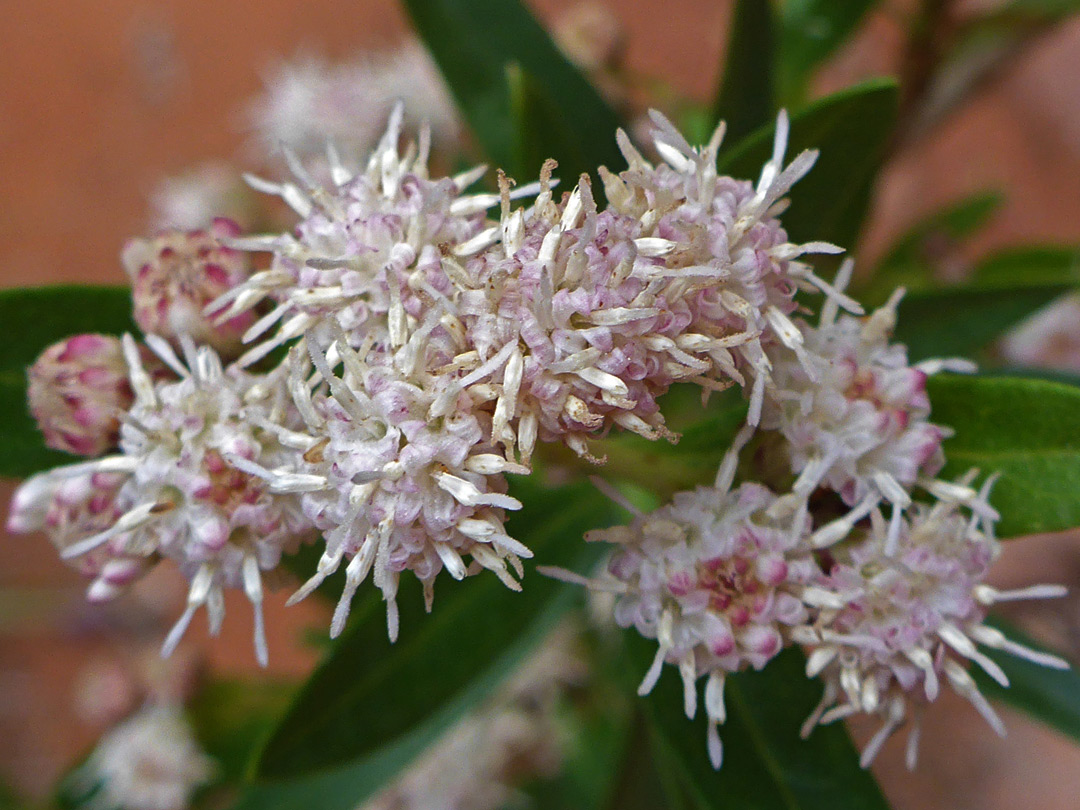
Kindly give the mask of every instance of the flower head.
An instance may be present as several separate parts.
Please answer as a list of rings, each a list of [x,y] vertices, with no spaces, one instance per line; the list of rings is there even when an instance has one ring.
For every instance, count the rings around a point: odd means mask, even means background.
[[[247,340],[263,340],[241,359],[241,365],[249,365],[284,343],[332,325],[345,329],[353,346],[359,346],[370,332],[378,344],[393,342],[389,326],[419,313],[426,298],[445,296],[450,286],[441,270],[440,254],[480,240],[486,245],[484,210],[497,200],[488,195],[463,196],[463,189],[480,177],[482,169],[453,178],[429,179],[426,165],[429,143],[426,136],[400,153],[398,143],[403,122],[403,107],[394,108],[385,134],[362,172],[354,174],[334,161],[331,189],[318,185],[294,156],[290,162],[297,182],[277,184],[248,177],[256,189],[278,194],[302,217],[294,233],[234,240],[236,246],[274,252],[274,264],[225,296],[220,303],[228,305],[218,319],[234,317],[268,299],[277,306],[250,330]]]
[[[132,239],[125,246],[122,259],[132,283],[135,321],[144,333],[158,335],[178,346],[181,334],[210,346],[223,355],[235,356],[241,344],[241,337],[254,320],[252,313],[242,313],[236,317],[218,321],[212,303],[231,289],[244,282],[249,276],[249,263],[245,253],[228,247],[223,241],[240,235],[239,225],[230,220],[216,217],[207,230],[166,230],[151,239]]]
[[[694,149],[666,118],[654,111],[650,114],[654,125],[653,142],[664,162],[654,166],[633,147],[625,133],[619,132],[619,145],[630,166],[618,175],[600,170],[611,208],[642,223],[639,235],[669,245],[662,262],[653,269],[650,277],[678,282],[688,289],[691,319],[686,331],[714,342],[713,360],[729,379],[751,387],[750,423],[756,425],[769,376],[770,364],[764,349],[778,344],[798,352],[801,336],[788,317],[795,308],[793,297],[797,290],[822,291],[845,308],[862,313],[858,304],[816,276],[810,266],[796,259],[808,253],[839,253],[842,249],[824,242],[792,244],[777,217],[788,206],[784,196],[813,166],[818,153],[804,150],[785,168],[784,163],[789,124],[784,112],[778,118],[773,156],[765,165],[757,184],[717,174],[717,154],[724,131],[722,124],[705,147]]]
[[[97,456],[116,446],[119,439],[120,417],[135,398],[127,377],[127,368],[119,339],[107,335],[81,334],[56,343],[45,350],[27,371],[29,408],[43,434],[47,447],[85,456]]]
[[[969,370],[970,364],[953,361],[931,361],[910,365],[904,345],[889,342],[901,292],[864,321],[845,314],[837,318],[835,306],[825,306],[818,328],[798,320],[801,346],[797,356],[780,349],[772,351],[772,387],[766,400],[763,427],[779,431],[792,472],[799,475],[792,489],[806,498],[819,486],[837,492],[852,512],[817,532],[814,542],[823,546],[844,536],[882,500],[892,503],[894,517],[890,535],[894,544],[901,511],[912,502],[908,490],[918,482],[935,489],[933,477],[945,464],[941,444],[951,431],[929,422],[930,402],[926,392],[926,376],[941,368]]]
[[[969,700],[997,733],[1004,734],[1004,726],[966,670],[970,660],[1005,687],[1009,682],[998,665],[978,649],[978,644],[1004,649],[1049,666],[1067,668],[1065,661],[1019,646],[985,623],[987,606],[1002,599],[1059,596],[1064,590],[1053,585],[1002,594],[982,583],[999,550],[992,528],[997,516],[985,500],[992,480],[966,502],[944,500],[931,505],[914,503],[901,521],[895,550],[891,550],[885,521],[875,509],[867,535],[832,550],[833,564],[804,592],[804,599],[817,613],[811,622],[797,633],[797,640],[809,648],[808,675],[820,674],[825,683],[824,697],[802,730],[805,737],[816,724],[861,712],[880,716],[883,725],[863,751],[862,764],[868,766],[886,739],[915,711],[916,719],[907,750],[908,767],[914,767],[918,742],[918,719],[924,706],[937,699],[942,681]]]
[[[279,492],[248,470],[288,465],[298,453],[281,442],[294,415],[284,385],[231,368],[225,369],[212,348],[196,347],[184,337],[186,366],[163,340],[151,335],[147,342],[180,379],[154,382],[147,373],[132,339],[125,335],[124,349],[135,399],[124,420],[120,454],[51,471],[26,482],[15,497],[21,514],[48,514],[56,493],[64,493],[64,480],[105,473],[124,476],[111,504],[108,521],[80,519],[67,525],[86,534],[78,539],[65,534],[62,556],[69,560],[90,554],[148,559],[159,557],[173,559],[191,580],[187,609],[165,642],[165,653],[175,648],[197,608],[207,605],[213,632],[219,629],[224,613],[223,587],[242,587],[256,611],[255,641],[258,659],[265,664],[266,652],[261,608],[262,589],[260,572],[275,568],[283,551],[299,544],[311,531],[295,495]]]
[[[118,496],[126,476],[113,472],[85,472],[66,477],[43,473],[30,478],[19,487],[13,500],[7,526],[8,531],[20,533],[43,531],[62,555],[73,545],[111,528],[125,511]],[[105,601],[119,594],[121,590],[148,570],[155,559],[125,551],[128,534],[118,534],[79,558],[69,560],[83,575],[93,580],[87,591],[87,598],[95,602]]]
[[[108,732],[100,741],[86,762],[74,775],[76,782],[88,789],[97,789],[87,805],[94,810],[184,810],[189,806],[193,792],[211,780],[216,764],[200,748],[182,712],[176,706],[152,705],[139,711]]]
[[[724,721],[723,687],[726,675],[748,668],[761,669],[789,642],[791,630],[805,622],[808,614],[798,595],[817,570],[804,539],[810,528],[808,518],[766,488],[749,482],[729,491],[735,453],[731,453],[721,471],[717,485],[677,494],[670,505],[637,517],[631,525],[594,532],[587,539],[615,543],[605,579],[590,585],[617,593],[614,618],[621,627],[633,627],[644,637],[658,639],[659,645],[653,664],[638,690],[646,695],[659,679],[664,662],[678,666],[684,685],[685,712],[692,718],[697,710],[697,678],[708,674],[704,703],[709,721],[708,746],[713,765],[719,768],[722,752],[717,726]]]
[[[396,597],[400,575],[408,570],[422,581],[430,609],[435,577],[444,569],[456,580],[489,568],[510,588],[520,589],[507,567],[522,576],[520,558],[532,556],[529,550],[504,532],[504,510],[521,508],[517,500],[507,495],[504,473],[528,471],[499,453],[490,441],[491,416],[460,391],[434,416],[431,411],[453,377],[429,372],[430,363],[421,363],[411,375],[402,373],[416,343],[425,342],[421,330],[400,351],[386,358],[373,351],[364,358],[342,343],[333,345],[334,356],[342,362],[340,371],[311,343],[308,350],[321,384],[313,394],[306,389],[307,366],[296,348],[290,357],[291,386],[305,422],[304,433],[310,449],[302,455],[300,497],[305,514],[323,534],[327,546],[315,575],[293,598],[293,602],[307,595],[346,559],[346,585],[333,620],[332,636],[342,631],[354,593],[370,573],[386,600],[389,635],[396,639],[398,628]]]

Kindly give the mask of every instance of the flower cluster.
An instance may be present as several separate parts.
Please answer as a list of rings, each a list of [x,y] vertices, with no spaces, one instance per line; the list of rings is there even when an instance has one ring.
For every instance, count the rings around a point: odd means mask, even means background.
[[[934,478],[944,464],[942,442],[947,430],[929,422],[930,406],[925,387],[926,375],[942,369],[968,370],[961,361],[930,361],[910,366],[903,346],[889,341],[901,292],[865,319],[837,315],[837,297],[826,301],[818,327],[797,319],[798,341],[777,341],[767,348],[770,376],[765,388],[761,429],[772,466],[786,467],[781,495],[749,480],[731,490],[741,450],[753,426],[746,425],[721,465],[716,487],[677,494],[671,504],[636,518],[632,525],[594,533],[615,546],[603,577],[583,584],[616,594],[615,620],[660,643],[640,691],[651,691],[665,662],[677,666],[684,681],[686,715],[695,715],[697,679],[707,676],[705,706],[709,721],[708,750],[716,768],[722,752],[717,726],[724,718],[723,687],[726,675],[751,667],[759,670],[786,645],[800,645],[808,652],[807,675],[824,681],[824,697],[803,728],[804,737],[816,726],[861,712],[881,718],[882,725],[863,751],[862,764],[868,766],[888,737],[914,713],[907,754],[909,767],[915,767],[921,713],[945,682],[974,705],[997,733],[1004,727],[965,669],[969,660],[1007,687],[1005,673],[977,645],[1001,649],[1050,667],[1067,667],[1062,659],[1024,648],[984,622],[987,607],[1000,599],[1060,597],[1062,587],[1042,586],[1000,593],[983,582],[999,548],[993,532],[998,515],[987,501],[994,477],[974,491],[975,470],[955,483]],[[852,268],[845,264],[838,280],[842,289]],[[914,500],[913,488],[919,487],[930,500]]]
[[[869,316],[844,291],[852,264],[827,283],[804,259],[840,249],[825,242],[795,243],[780,225],[786,195],[817,159],[810,150],[785,163],[788,121],[780,115],[773,152],[756,183],[723,176],[716,169],[722,126],[704,147],[693,148],[661,114],[652,115],[654,165],[619,131],[626,170],[599,169],[607,203],[596,198],[588,175],[557,196],[553,160],[544,164],[536,182],[518,186],[498,172],[498,193],[470,192],[483,167],[451,177],[430,176],[431,131],[403,143],[404,111],[399,104],[366,164],[354,172],[331,150],[318,170],[285,151],[294,178],[280,183],[249,177],[254,188],[280,196],[300,218],[289,232],[243,237],[225,220],[202,232],[175,231],[131,243],[125,253],[144,342],[81,335],[47,351],[31,371],[31,406],[51,445],[99,458],[32,477],[16,494],[10,527],[42,531],[92,579],[91,598],[110,599],[159,559],[171,559],[190,580],[187,608],[164,643],[173,650],[197,610],[205,606],[214,632],[222,623],[225,588],[241,588],[254,607],[256,657],[267,660],[262,618],[263,578],[303,542],[319,543],[318,567],[289,601],[301,600],[342,567],[346,580],[330,630],[342,632],[355,594],[368,577],[384,597],[390,639],[398,635],[397,593],[404,574],[420,579],[429,610],[441,572],[456,580],[486,571],[518,590],[530,549],[506,531],[506,512],[521,508],[506,477],[530,473],[538,443],[559,443],[589,462],[602,463],[592,442],[613,430],[672,440],[660,402],[673,383],[693,383],[706,394],[738,386],[748,403],[746,422],[719,467],[716,482],[594,537],[617,547],[596,587],[615,592],[615,619],[659,643],[640,691],[649,692],[668,662],[683,676],[686,714],[694,715],[702,677],[710,757],[720,765],[725,678],[744,669],[762,669],[787,645],[807,647],[810,673],[824,678],[825,698],[806,727],[862,711],[884,720],[863,758],[869,763],[885,738],[948,683],[1000,726],[964,668],[970,659],[1001,681],[1004,676],[975,645],[997,646],[1055,667],[1061,661],[1022,649],[983,623],[986,606],[998,598],[1056,595],[1056,587],[999,595],[982,583],[997,549],[988,484],[940,480],[948,429],[930,422],[927,375],[970,367],[958,360],[909,363],[904,347],[890,341],[901,291]],[[739,477],[740,453],[753,440],[776,480]],[[244,251],[269,253],[266,268],[250,275]],[[816,325],[804,319],[812,294],[824,296]]]
[[[94,810],[183,810],[189,806],[194,792],[212,779],[217,764],[199,748],[191,728],[179,707],[169,704],[151,704],[134,713],[106,734],[99,742],[87,760],[72,776],[73,786],[92,794],[83,806]]]

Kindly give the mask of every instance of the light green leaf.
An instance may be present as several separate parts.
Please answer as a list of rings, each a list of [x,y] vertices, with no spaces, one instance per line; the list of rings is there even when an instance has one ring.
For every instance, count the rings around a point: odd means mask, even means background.
[[[404,0],[404,4],[418,32],[435,59],[475,135],[495,165],[515,174],[520,182],[530,181],[539,170],[540,164],[520,166],[514,161],[520,150],[515,146],[514,117],[506,79],[508,66],[515,64],[528,76],[543,100],[546,121],[559,121],[558,136],[548,140],[548,132],[532,133],[536,151],[560,161],[559,176],[571,187],[580,172],[594,171],[599,164],[621,165],[614,137],[620,122],[617,115],[581,73],[561,53],[538,22],[518,0]]]
[[[136,330],[131,318],[130,290],[121,287],[58,285],[45,287],[0,290],[0,322],[3,326],[4,340],[0,342],[0,431],[0,476],[24,477],[51,467],[72,462],[75,457],[45,448],[41,435],[27,411],[26,396],[26,369],[46,347],[71,335],[93,332],[113,335]]]
[[[733,10],[723,70],[714,105],[713,126],[720,120],[725,120],[727,137],[734,141],[741,139],[760,127],[768,125],[774,115],[773,56],[774,44],[773,17],[769,0],[738,0]]]
[[[354,806],[489,694],[571,604],[577,591],[530,571],[522,594],[509,591],[493,576],[479,576],[460,583],[441,581],[432,615],[424,616],[419,588],[403,576],[401,605],[401,634],[395,645],[387,641],[382,603],[373,598],[358,606],[346,634],[303,688],[260,754],[256,776],[265,782],[325,772],[315,778],[351,784],[348,800]],[[600,552],[582,543],[583,532],[611,521],[614,508],[588,484],[544,491],[526,481],[514,489],[527,506],[511,518],[509,532],[534,549],[537,563],[575,568]],[[275,807],[287,807],[292,783],[263,784],[259,792]],[[340,806],[330,798],[307,806],[313,810]]]
[[[1080,742],[1080,673],[1075,668],[1063,671],[1046,667],[998,650],[985,649],[986,654],[1000,665],[1011,683],[1008,688],[1002,687],[977,667],[970,668],[980,689],[987,697],[998,700],[1021,711]],[[1007,637],[1028,647],[1044,652],[1052,652],[1028,638],[1014,627],[999,619],[991,619],[988,623],[1003,632]]]
[[[944,444],[947,464],[943,475],[957,476],[976,466],[985,476],[996,471],[1002,474],[989,499],[1001,515],[997,533],[1004,538],[1036,533],[1059,531],[1080,526],[1080,388],[1048,380],[1011,377],[940,375],[928,380],[933,422],[954,428],[956,435]]]
[[[1006,331],[1059,296],[1080,284],[1080,250],[1036,248],[1008,251],[989,258],[976,268],[969,283],[950,286],[919,286],[916,280],[901,304],[895,338],[908,345],[910,359],[917,360],[932,356],[973,355]]]
[[[808,175],[796,184],[790,195],[792,206],[783,216],[783,225],[795,242],[826,240],[847,248],[854,244],[866,212],[870,191],[895,121],[897,106],[897,85],[892,79],[874,79],[816,101],[792,116],[788,155],[792,156],[805,149],[820,149],[820,158]],[[720,156],[720,170],[735,177],[756,179],[771,154],[774,126],[754,134]]]
[[[868,12],[877,4],[877,0],[786,0],[781,5],[780,23],[779,76],[782,97],[786,103],[801,100],[814,70],[830,57],[850,36]]]
[[[799,728],[819,700],[822,685],[805,677],[805,660],[798,650],[790,649],[773,660],[760,672],[747,672],[728,678],[725,695],[728,717],[720,732],[725,752],[722,767],[714,771],[706,753],[706,720],[700,706],[695,721],[688,720],[683,711],[682,684],[675,667],[667,667],[645,704],[658,765],[670,791],[669,800],[693,810],[752,807],[756,810],[884,810],[888,807],[871,774],[859,767],[858,756],[842,724],[818,727],[807,741],[800,740]],[[655,642],[635,637],[630,643],[633,662],[643,675],[655,651]]]

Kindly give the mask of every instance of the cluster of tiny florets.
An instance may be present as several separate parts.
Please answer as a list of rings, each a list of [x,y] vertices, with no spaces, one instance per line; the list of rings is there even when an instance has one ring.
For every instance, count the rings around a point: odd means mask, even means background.
[[[231,220],[216,217],[206,230],[165,230],[150,239],[133,239],[126,244],[122,254],[122,260],[132,285],[134,321],[144,333],[161,336],[178,347],[181,335],[211,347],[228,358],[238,355],[242,337],[254,320],[250,312],[221,321],[216,318],[218,313],[211,305],[226,292],[245,281],[251,273],[247,254],[226,245],[224,241],[238,237],[241,229]]]
[[[714,486],[678,494],[671,504],[590,538],[614,545],[605,573],[595,582],[562,570],[549,573],[615,593],[615,619],[659,644],[640,691],[649,692],[668,663],[682,674],[686,713],[693,716],[702,677],[710,757],[720,765],[725,677],[763,667],[788,645],[803,645],[826,693],[806,728],[858,712],[881,717],[882,727],[863,753],[867,764],[887,737],[949,684],[1001,727],[964,667],[970,659],[1001,682],[1005,676],[975,645],[998,647],[1055,667],[1062,662],[1019,647],[983,623],[986,606],[998,599],[1057,595],[1053,587],[1001,594],[982,583],[997,550],[987,484],[940,480],[948,428],[932,424],[927,375],[969,368],[959,360],[909,362],[905,348],[891,341],[900,293],[869,317],[844,291],[851,263],[829,284],[803,258],[840,249],[826,242],[793,243],[779,222],[789,190],[815,163],[811,150],[784,164],[789,124],[781,114],[773,154],[755,184],[716,171],[722,126],[705,147],[693,148],[662,115],[652,116],[655,166],[618,133],[627,169],[600,173],[608,203],[597,201],[587,175],[558,197],[550,160],[536,182],[516,187],[500,173],[498,193],[470,193],[483,168],[444,178],[429,176],[430,132],[403,144],[400,105],[365,165],[355,172],[331,150],[317,171],[286,150],[294,179],[280,183],[248,178],[253,187],[280,196],[300,218],[291,232],[245,237],[227,220],[197,232],[174,231],[130,243],[123,256],[134,285],[135,314],[148,346],[88,334],[50,348],[30,371],[31,408],[51,446],[101,458],[34,476],[17,492],[9,525],[19,531],[41,530],[91,579],[90,598],[110,599],[160,559],[172,560],[190,580],[187,607],[164,644],[171,651],[201,606],[215,632],[223,619],[225,588],[241,589],[255,608],[256,655],[264,663],[263,577],[306,540],[321,544],[317,568],[289,601],[304,598],[340,568],[346,576],[330,633],[342,632],[355,594],[368,578],[386,602],[389,635],[397,637],[400,577],[419,578],[430,610],[437,582],[487,572],[517,590],[533,551],[507,532],[506,513],[520,508],[507,476],[530,474],[538,443],[558,443],[596,464],[593,441],[618,428],[652,439],[672,439],[660,402],[673,383],[693,383],[707,393],[738,386],[749,404],[745,424],[721,463]],[[756,438],[775,480],[741,477],[740,452]],[[823,294],[820,320],[812,325],[803,317],[805,293]],[[270,253],[266,269],[249,275],[248,251]]]
[[[1009,684],[1003,672],[977,645],[1002,649],[1050,667],[1067,666],[1061,659],[1026,649],[983,622],[988,605],[1003,599],[1054,597],[1064,593],[1058,586],[1039,586],[1015,592],[998,592],[983,583],[999,548],[993,529],[998,516],[988,501],[992,477],[977,491],[971,488],[976,470],[955,483],[934,478],[944,464],[942,441],[948,430],[929,422],[930,404],[925,385],[927,375],[941,369],[968,370],[962,361],[928,361],[910,366],[904,346],[890,342],[899,295],[864,319],[837,314],[841,291],[825,303],[818,327],[796,318],[800,339],[767,346],[770,376],[764,390],[761,451],[773,454],[768,468],[785,468],[786,491],[776,494],[750,481],[730,491],[739,453],[753,425],[746,425],[721,466],[717,487],[676,494],[672,503],[623,527],[595,533],[597,538],[615,544],[605,577],[584,584],[616,593],[615,620],[659,641],[659,649],[641,691],[650,691],[665,662],[678,666],[685,684],[687,715],[695,713],[695,679],[708,675],[709,754],[719,767],[721,748],[716,726],[724,720],[722,688],[726,675],[749,666],[760,668],[785,645],[798,644],[808,651],[807,675],[824,681],[824,698],[802,729],[805,737],[816,726],[861,712],[881,718],[881,726],[863,751],[862,763],[867,767],[888,737],[914,714],[907,756],[910,768],[916,762],[920,714],[945,682],[974,705],[996,732],[1003,733],[1003,725],[966,670],[972,660],[1002,685]],[[736,618],[744,622],[739,648],[731,642]],[[845,264],[837,284],[841,290],[852,268]]]

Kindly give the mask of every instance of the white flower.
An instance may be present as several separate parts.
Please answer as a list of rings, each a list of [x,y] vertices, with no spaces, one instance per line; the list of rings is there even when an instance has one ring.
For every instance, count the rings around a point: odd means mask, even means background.
[[[283,145],[307,160],[317,159],[330,141],[350,159],[364,157],[378,142],[381,124],[399,99],[410,114],[410,126],[429,125],[436,147],[449,150],[459,139],[463,124],[436,65],[420,42],[408,42],[393,51],[363,53],[350,61],[333,64],[310,56],[284,62],[275,67],[265,81],[265,91],[250,104],[247,114],[263,152],[269,155],[277,154]]]
[[[656,656],[638,691],[641,696],[650,692],[659,678],[665,661],[677,666],[683,681],[685,712],[691,719],[697,711],[697,679],[708,674],[703,701],[709,722],[707,744],[714,767],[721,767],[722,750],[718,727],[726,717],[723,694],[726,675],[749,668],[761,669],[789,642],[792,629],[805,623],[808,614],[799,596],[818,571],[805,541],[810,525],[808,517],[761,485],[750,483],[729,489],[738,449],[750,434],[745,429],[720,469],[716,486],[676,494],[671,504],[637,518],[628,526],[593,532],[586,538],[616,544],[603,579],[596,581],[583,580],[567,572],[548,569],[549,574],[617,594],[614,612],[616,622],[660,643]]]
[[[678,280],[695,294],[688,299],[693,317],[687,330],[715,340],[723,350],[713,353],[713,360],[733,380],[751,386],[749,422],[756,425],[771,367],[763,349],[778,343],[798,351],[800,335],[787,316],[795,309],[793,297],[797,290],[822,291],[833,301],[858,314],[862,311],[858,304],[813,274],[810,266],[796,259],[808,253],[839,253],[842,249],[824,242],[792,244],[777,218],[787,205],[784,195],[814,164],[818,153],[804,150],[786,168],[783,164],[789,127],[786,113],[778,117],[773,155],[765,165],[757,185],[717,174],[716,159],[725,128],[719,126],[707,146],[695,150],[665,117],[652,110],[654,146],[665,162],[654,167],[633,147],[624,132],[618,132],[618,143],[630,167],[617,176],[600,169],[611,209],[642,222],[639,236],[668,244],[663,261],[653,271],[653,277]]]
[[[214,351],[182,339],[187,365],[182,364],[165,341],[150,335],[147,342],[181,379],[153,383],[144,368],[134,341],[126,335],[123,344],[136,400],[123,420],[120,455],[57,469],[26,482],[15,497],[28,512],[51,502],[55,482],[97,474],[124,474],[113,508],[121,514],[103,528],[89,521],[79,524],[80,531],[100,530],[78,539],[65,539],[62,556],[69,560],[107,548],[110,555],[147,559],[158,556],[173,559],[191,581],[187,609],[166,640],[163,652],[174,650],[197,608],[207,605],[212,632],[218,632],[224,613],[223,587],[242,587],[255,609],[255,641],[257,657],[265,665],[267,655],[262,615],[261,573],[277,566],[282,551],[293,548],[312,531],[295,495],[277,490],[251,471],[291,464],[300,454],[280,441],[295,414],[282,381],[250,375],[234,368],[224,369]]]
[[[104,735],[85,764],[75,774],[76,783],[87,789],[96,789],[85,806],[90,810],[186,810],[196,789],[210,781],[216,764],[202,752],[180,708],[166,705],[152,705],[140,710]]]
[[[818,328],[797,320],[800,347],[797,354],[778,346],[769,352],[773,369],[762,421],[763,428],[779,431],[792,471],[798,475],[793,492],[806,498],[820,486],[836,491],[852,512],[817,531],[814,544],[824,546],[841,538],[884,499],[893,505],[890,548],[899,529],[900,514],[911,502],[908,490],[918,482],[935,491],[940,486],[932,480],[945,461],[940,445],[952,432],[929,422],[930,402],[926,392],[927,375],[939,369],[970,370],[968,364],[957,361],[929,361],[909,366],[905,346],[889,342],[901,291],[864,321],[845,314],[837,319],[835,305],[825,304]],[[843,269],[839,286],[843,286],[851,264]]]
[[[290,601],[301,600],[346,560],[346,585],[330,630],[335,637],[343,629],[354,593],[370,572],[386,602],[390,639],[396,638],[398,630],[396,595],[400,573],[410,571],[424,582],[426,603],[430,610],[435,577],[444,569],[456,580],[489,568],[511,589],[521,589],[507,567],[522,576],[520,558],[533,556],[525,546],[507,535],[503,527],[504,511],[522,506],[507,494],[504,473],[529,471],[503,456],[491,442],[491,416],[460,388],[436,414],[433,410],[456,377],[431,371],[449,360],[452,354],[435,363],[439,350],[427,344],[429,330],[419,329],[398,352],[386,358],[373,350],[363,357],[339,341],[330,345],[336,369],[314,343],[309,343],[309,357],[314,362],[317,387],[312,395],[307,380],[310,366],[297,348],[290,356],[291,389],[305,421],[305,438],[312,449],[304,454],[298,489],[305,514],[323,534],[327,546],[315,575]]]
[[[409,315],[416,317],[426,305],[423,299],[448,295],[449,287],[440,262],[442,251],[486,246],[494,241],[485,229],[484,211],[498,200],[492,195],[463,195],[462,191],[483,173],[483,167],[454,178],[429,179],[427,169],[429,141],[425,129],[419,142],[398,152],[404,112],[400,103],[392,112],[385,134],[361,173],[353,174],[335,160],[332,164],[332,188],[319,187],[295,157],[289,153],[296,182],[277,184],[249,177],[254,188],[281,196],[302,218],[293,235],[284,234],[233,240],[236,247],[274,252],[272,267],[251,277],[214,305],[215,310],[228,303],[218,320],[231,318],[269,299],[277,306],[246,333],[245,342],[262,340],[239,361],[243,367],[252,364],[278,346],[310,333],[317,326],[338,326],[347,332],[352,346],[358,347],[369,334],[378,344],[397,343],[397,334],[390,331]]]
[[[1061,659],[1021,647],[984,622],[988,605],[1000,600],[1060,596],[1065,590],[1058,586],[1040,586],[1013,592],[999,592],[982,583],[1000,548],[992,532],[997,516],[986,501],[992,478],[976,497],[965,502],[951,501],[911,505],[901,523],[894,550],[890,550],[884,518],[874,509],[869,532],[862,539],[858,530],[848,543],[831,549],[832,567],[804,592],[804,601],[818,612],[810,624],[798,632],[796,639],[809,650],[807,673],[825,680],[824,698],[803,727],[804,737],[817,725],[861,712],[880,716],[882,725],[863,751],[862,764],[867,767],[888,737],[915,711],[915,720],[908,740],[907,759],[909,768],[915,767],[921,711],[938,697],[942,681],[969,700],[997,733],[1004,734],[1003,724],[966,670],[969,659],[1005,687],[1009,681],[998,666],[977,648],[979,644],[1005,650],[1049,667],[1068,668]]]

